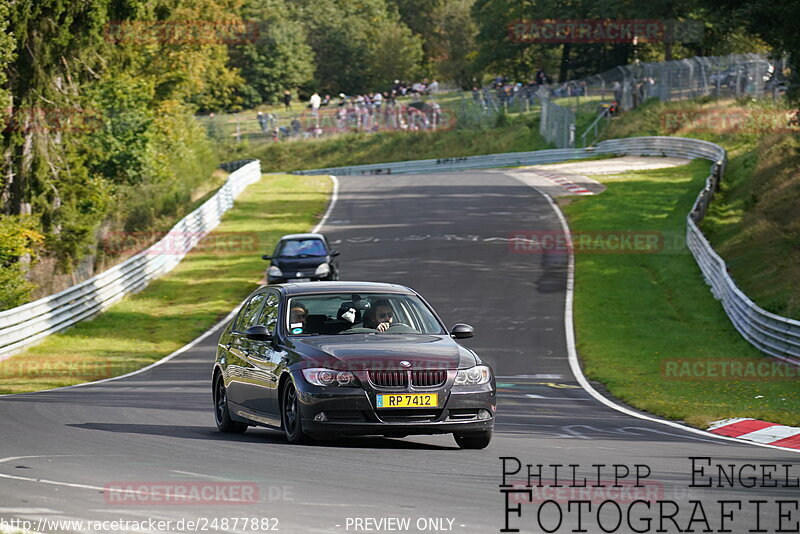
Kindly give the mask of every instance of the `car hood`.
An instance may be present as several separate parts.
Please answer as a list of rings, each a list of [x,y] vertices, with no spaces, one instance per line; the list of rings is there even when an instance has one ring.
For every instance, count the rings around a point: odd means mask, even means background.
[[[353,334],[349,335],[311,337],[297,339],[295,343],[295,351],[304,355],[300,365],[307,366],[334,366],[334,368],[352,370],[377,369],[405,369],[399,362],[404,361],[411,363],[411,369],[443,369],[466,368],[475,365],[478,361],[473,352],[457,344],[449,335]]]

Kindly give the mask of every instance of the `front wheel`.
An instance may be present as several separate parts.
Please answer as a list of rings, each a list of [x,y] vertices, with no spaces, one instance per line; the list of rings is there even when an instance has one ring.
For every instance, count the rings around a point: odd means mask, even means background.
[[[247,424],[236,422],[231,419],[227,401],[227,397],[226,390],[223,379],[221,375],[217,375],[213,388],[213,396],[216,426],[220,432],[233,433],[243,433],[249,428]]]
[[[282,398],[282,422],[287,441],[292,444],[300,444],[308,442],[310,438],[302,431],[302,422],[299,407],[299,402],[296,389],[290,380],[284,388]]]
[[[463,449],[485,449],[489,444],[492,437],[492,430],[473,433],[460,433],[458,432],[454,433],[454,438],[458,446]]]

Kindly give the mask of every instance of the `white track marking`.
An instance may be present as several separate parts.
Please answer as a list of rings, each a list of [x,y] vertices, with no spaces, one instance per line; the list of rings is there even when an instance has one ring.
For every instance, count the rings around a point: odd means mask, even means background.
[[[671,421],[653,417],[640,413],[617,404],[604,396],[594,389],[582,372],[576,349],[573,318],[573,304],[575,263],[569,226],[563,214],[551,197],[536,187],[529,184],[526,184],[543,196],[559,218],[567,243],[567,248],[569,252],[568,271],[564,317],[569,365],[576,379],[583,389],[599,402],[612,409],[627,415],[640,419],[716,439],[747,445],[765,447],[800,454],[800,450],[790,448],[758,443],[719,435]],[[522,183],[527,183],[513,175],[508,174]]]
[[[707,430],[711,431],[721,427],[740,422],[750,420],[749,418],[729,418],[731,419],[726,419],[715,422],[711,424]]]
[[[0,473],[0,478],[50,485],[110,493],[119,493],[133,495],[151,496],[161,498],[169,495],[156,491],[147,491],[124,488],[106,487],[77,483],[50,480],[46,479],[26,477],[4,474]],[[241,502],[244,504],[252,504],[251,501],[228,500],[226,504]]]
[[[326,211],[322,218],[316,226],[312,229],[312,233],[318,233],[327,221],[332,211],[338,200],[339,181],[336,176],[330,175],[329,176],[333,183],[333,189],[331,199],[328,206]]]
[[[79,457],[94,456],[92,455],[31,455],[27,456],[16,456],[10,457],[0,458],[0,463],[5,463],[10,462],[16,460],[38,458],[52,458],[75,457]]]
[[[46,508],[16,508],[2,507],[0,510],[0,514],[11,514],[9,513],[18,514],[56,514],[60,512],[54,509]]]
[[[185,471],[177,470],[170,470],[174,473],[186,475],[213,480],[224,481],[233,481],[233,479],[228,478],[204,474]]]
[[[798,435],[800,431],[798,428],[779,425],[775,425],[768,427],[738,436],[742,439],[759,443],[769,443]]]

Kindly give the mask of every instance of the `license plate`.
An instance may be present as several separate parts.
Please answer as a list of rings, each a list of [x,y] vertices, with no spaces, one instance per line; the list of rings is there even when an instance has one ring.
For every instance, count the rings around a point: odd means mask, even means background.
[[[438,394],[434,393],[430,394],[380,394],[376,396],[377,408],[413,408],[434,407],[438,407]]]
[[[310,278],[298,278],[291,280],[294,282],[310,282]]]

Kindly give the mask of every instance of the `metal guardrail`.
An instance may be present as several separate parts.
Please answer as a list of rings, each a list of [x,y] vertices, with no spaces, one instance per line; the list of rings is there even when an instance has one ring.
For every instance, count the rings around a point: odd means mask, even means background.
[[[219,224],[222,216],[233,204],[234,200],[246,186],[257,181],[261,175],[260,162],[255,160],[234,171],[218,192],[199,207],[180,221],[159,241],[144,251],[109,269],[83,282],[58,293],[18,307],[0,312],[0,361],[21,349],[102,311],[126,295],[142,289],[152,280],[173,269],[192,247]]]
[[[442,172],[519,166],[560,162],[573,159],[581,159],[594,155],[583,149],[551,149],[535,151],[507,153],[451,158],[447,158],[405,161],[375,164],[327,168],[295,171],[294,174],[305,175],[317,174],[352,175],[369,175],[408,174],[434,172]]]
[[[701,140],[672,137],[640,137],[604,141],[593,147],[581,149],[560,149],[433,160],[423,160],[299,171],[295,174],[371,175],[378,174],[400,174],[454,171],[550,163],[574,159],[581,159],[602,154],[703,158],[712,162],[711,172],[691,211],[687,216],[687,244],[713,293],[722,305],[735,327],[745,339],[766,354],[800,366],[800,321],[778,316],[760,308],[739,289],[728,273],[724,260],[715,252],[698,227],[704,216],[727,166],[727,153],[720,145]]]

